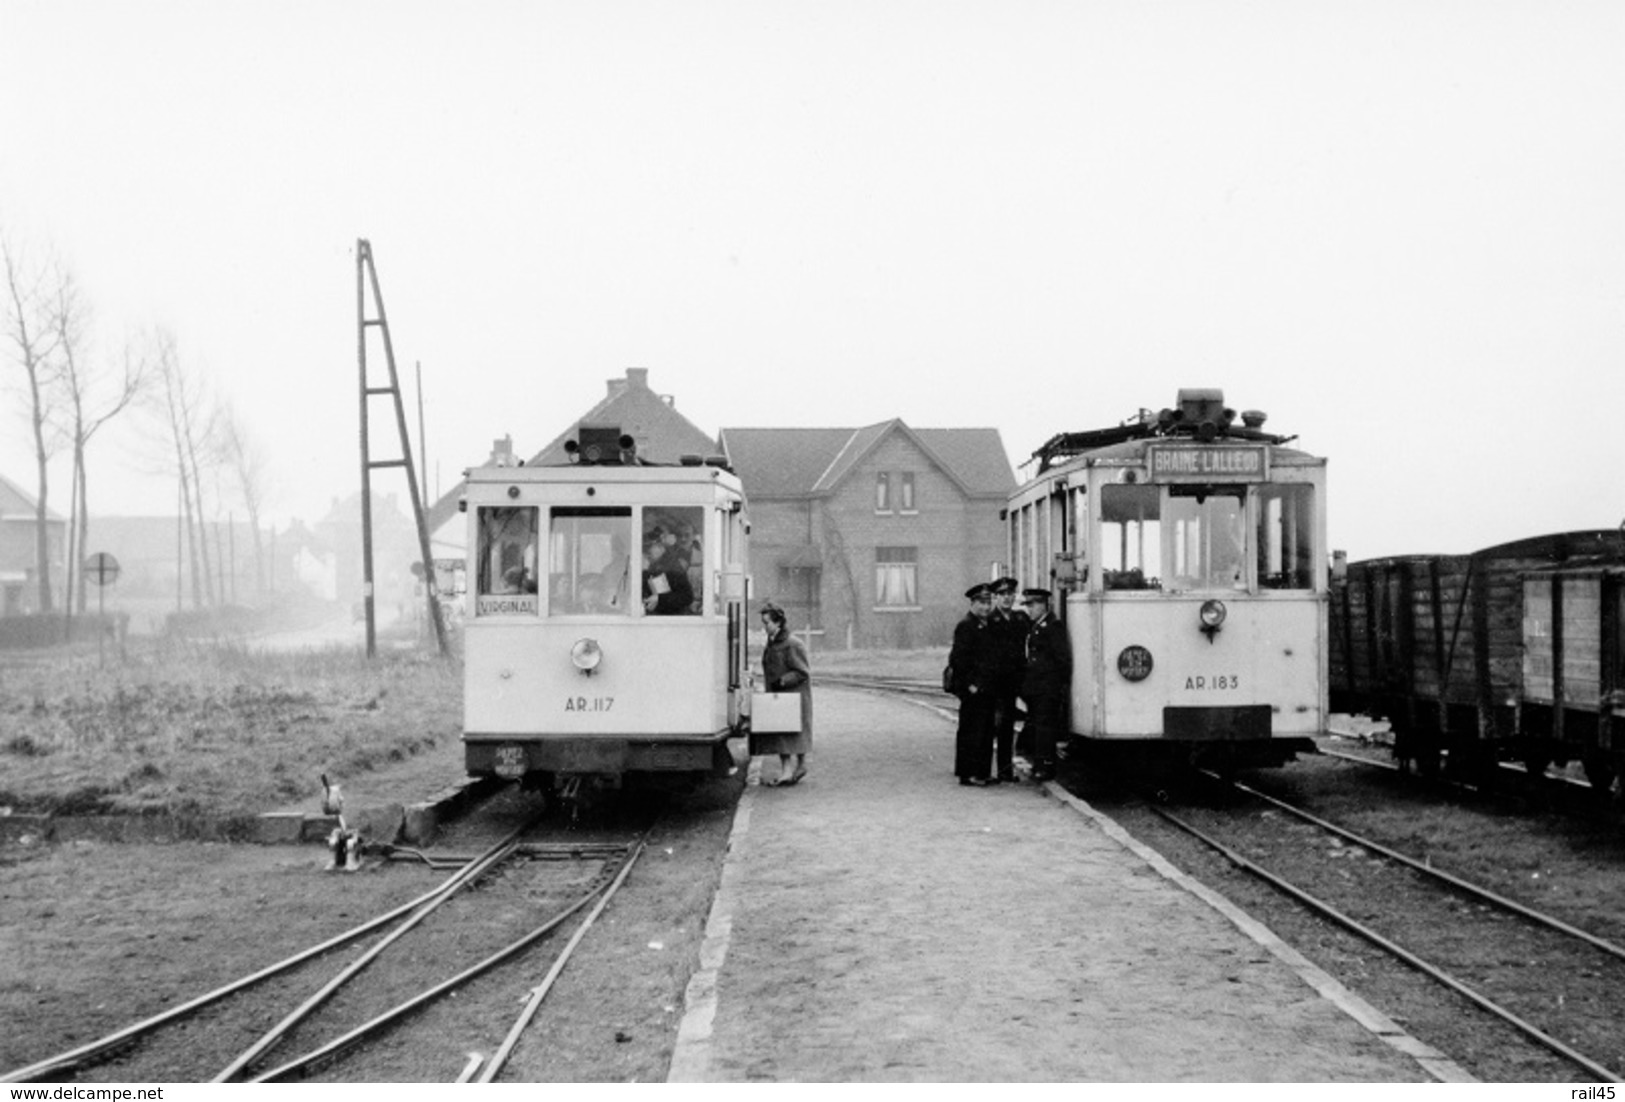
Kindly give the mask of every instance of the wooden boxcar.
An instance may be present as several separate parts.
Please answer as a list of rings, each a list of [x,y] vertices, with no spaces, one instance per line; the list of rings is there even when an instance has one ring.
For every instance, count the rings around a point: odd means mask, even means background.
[[[1412,555],[1353,562],[1334,583],[1330,614],[1331,709],[1387,719],[1393,727],[1395,757],[1426,772],[1444,766],[1467,777],[1498,761],[1521,761],[1536,770],[1581,760],[1594,785],[1615,791],[1625,764],[1625,658],[1621,652],[1620,626],[1625,610],[1625,533],[1613,529],[1549,534],[1459,555]]]

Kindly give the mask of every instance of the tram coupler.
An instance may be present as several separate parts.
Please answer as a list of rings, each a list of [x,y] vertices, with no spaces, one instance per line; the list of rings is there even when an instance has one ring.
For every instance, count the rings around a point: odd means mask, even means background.
[[[341,819],[340,825],[331,832],[327,842],[330,852],[330,861],[327,867],[329,871],[341,871],[352,872],[360,870],[362,842],[360,832],[348,828]]]

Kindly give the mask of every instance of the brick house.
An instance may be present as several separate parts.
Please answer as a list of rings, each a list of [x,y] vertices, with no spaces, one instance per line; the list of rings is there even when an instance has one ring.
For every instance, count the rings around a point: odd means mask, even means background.
[[[915,647],[947,644],[966,607],[962,592],[973,582],[988,579],[994,564],[1005,557],[1005,540],[1000,511],[1017,484],[999,433],[994,428],[915,429],[897,419],[858,429],[724,428],[719,441],[747,491],[752,525],[751,554],[755,596],[783,604],[797,633],[809,627],[825,647]]]

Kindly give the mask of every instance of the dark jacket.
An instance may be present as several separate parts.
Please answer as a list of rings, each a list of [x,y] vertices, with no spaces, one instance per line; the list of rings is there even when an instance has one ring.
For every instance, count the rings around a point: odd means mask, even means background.
[[[766,689],[771,692],[797,691],[805,694],[810,692],[810,663],[804,643],[782,627],[776,635],[767,641],[762,656],[763,677]]]
[[[1043,697],[1063,696],[1068,692],[1072,668],[1072,652],[1066,626],[1051,613],[1030,625],[1026,640],[1026,667],[1020,695],[1027,700]]]
[[[1017,693],[1022,683],[1026,661],[1025,656],[1025,641],[1032,621],[1023,610],[1013,609],[1007,612],[996,608],[990,615],[988,621],[994,633],[996,644],[997,686],[999,690],[1012,696]]]
[[[694,592],[685,569],[674,567],[653,569],[645,572],[644,585],[644,597],[655,596],[655,607],[651,610],[653,615],[683,615],[691,613],[694,600]],[[656,595],[650,579],[658,574],[666,580],[667,591]]]
[[[998,636],[990,620],[984,620],[969,614],[956,625],[948,663],[953,672],[952,683],[954,695],[964,698],[969,695],[981,695],[992,691],[999,673],[1000,665]]]

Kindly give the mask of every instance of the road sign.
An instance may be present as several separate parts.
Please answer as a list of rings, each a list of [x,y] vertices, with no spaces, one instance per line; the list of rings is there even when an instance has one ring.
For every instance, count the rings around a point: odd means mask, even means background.
[[[105,586],[116,582],[121,568],[116,559],[110,553],[100,552],[87,557],[83,566],[84,575],[97,586]]]

